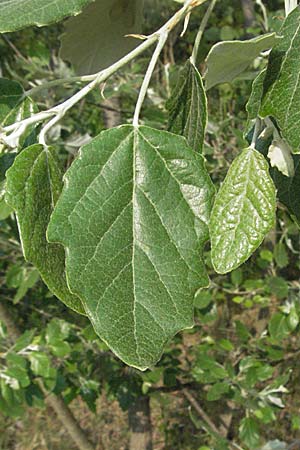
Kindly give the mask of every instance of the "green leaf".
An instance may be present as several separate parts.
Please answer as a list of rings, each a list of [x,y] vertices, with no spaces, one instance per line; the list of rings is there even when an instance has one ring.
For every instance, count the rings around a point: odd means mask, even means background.
[[[290,332],[290,330],[287,318],[283,313],[275,313],[271,318],[268,327],[271,338],[277,341],[280,341],[288,336]]]
[[[169,111],[169,120],[168,129],[169,131],[186,137],[188,144],[196,151],[201,151],[203,145],[205,130],[207,123],[207,101],[201,76],[197,69],[189,59],[180,74],[176,87],[170,99],[167,103],[167,108]]]
[[[280,277],[271,277],[269,280],[269,286],[272,294],[273,294],[279,299],[283,299],[287,297],[288,293],[288,284],[284,278]]]
[[[230,389],[230,384],[229,386],[228,382],[219,382],[212,385],[212,386],[207,393],[207,400],[210,401],[215,401],[220,399],[223,395],[228,393]]]
[[[18,82],[3,78],[0,78],[0,125],[4,122],[7,116],[13,108],[14,108],[21,102],[24,92],[22,86]],[[0,1],[0,24],[2,19],[1,14],[1,0]]]
[[[215,189],[205,169],[202,156],[193,151],[182,137],[145,127],[120,126],[103,132],[89,144],[83,147],[78,157],[65,176],[66,184],[51,219],[48,229],[49,241],[62,243],[67,249],[67,277],[71,290],[81,298],[96,332],[119,357],[128,364],[143,370],[157,362],[167,341],[180,330],[193,326],[193,303],[195,294],[199,288],[207,285],[208,279],[202,259],[203,246],[208,237],[208,222]]]
[[[288,254],[285,246],[286,245],[280,242],[279,243],[275,245],[274,252],[274,256],[276,263],[279,268],[283,268],[287,266],[289,262],[288,255]]]
[[[272,177],[274,181],[275,185],[277,189],[277,196],[281,203],[285,205],[290,213],[298,223],[300,225],[300,155],[293,155],[295,173],[293,177],[286,177],[280,172],[276,169],[272,169]]]
[[[31,352],[28,357],[31,364],[31,369],[35,375],[44,377],[46,378],[50,376],[50,371],[51,367],[50,365],[50,361],[48,357],[45,353],[37,352]]]
[[[249,147],[242,152],[233,162],[223,183],[217,195],[211,216],[210,226],[212,263],[218,273],[226,273],[236,268],[246,261],[262,242],[265,236],[274,225],[276,205],[276,193],[274,185],[269,173],[268,163],[258,151]]]
[[[68,16],[78,14],[82,9],[85,6],[93,0],[11,0],[0,0],[0,33],[15,31],[28,26],[33,25],[43,26],[55,22],[59,21]]]
[[[219,42],[212,47],[206,59],[207,70],[205,76],[206,85],[205,86],[207,90],[218,84],[226,82],[231,82],[248,67],[255,58],[259,56],[261,52],[272,47],[276,41],[276,37],[275,33],[269,33],[249,40],[241,41],[235,41]]]
[[[248,122],[251,120],[255,119],[258,117],[261,105],[261,102],[263,94],[263,86],[264,80],[266,73],[266,69],[265,69],[259,73],[253,82],[250,96],[246,105],[246,110],[248,113]]]
[[[246,417],[240,422],[239,433],[240,437],[243,442],[244,443],[251,449],[257,448],[259,444],[260,441],[259,428],[257,423],[256,420],[250,417]]]
[[[49,244],[46,239],[46,231],[52,211],[60,193],[62,185],[61,175],[56,155],[53,149],[46,149],[40,145],[34,145],[24,150],[15,160],[13,165],[7,172],[7,188],[6,199],[8,204],[16,211],[23,250],[26,260],[36,266],[40,273],[42,278],[52,292],[69,307],[80,313],[84,313],[80,300],[69,292],[65,277],[65,267],[64,263],[65,257],[63,248],[58,245]]]
[[[131,51],[141,42],[131,37],[126,37],[126,35],[141,33],[141,27],[143,7],[143,0],[116,0],[113,2],[110,0],[98,0],[84,10],[82,14],[68,20],[65,25],[66,31],[61,40],[62,47],[61,48],[60,56],[73,64],[77,73],[82,75],[95,73],[109,66]]]
[[[300,85],[299,81],[300,63],[298,56],[300,41],[300,11],[298,7],[290,13],[284,22],[280,32],[282,37],[272,51],[269,58],[269,62],[264,82],[264,88],[262,104],[260,112],[261,117],[265,117],[269,115],[275,118],[283,136],[291,147],[295,150],[299,150],[300,144],[300,133],[298,123],[300,119]]]

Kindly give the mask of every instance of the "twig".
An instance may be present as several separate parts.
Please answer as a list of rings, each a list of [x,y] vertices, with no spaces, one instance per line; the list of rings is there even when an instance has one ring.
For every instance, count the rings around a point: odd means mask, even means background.
[[[211,419],[207,414],[202,408],[198,402],[194,397],[188,390],[184,388],[182,391],[183,394],[198,413],[199,415],[216,435],[220,436],[220,433],[218,429]]]
[[[208,22],[210,16],[215,6],[217,0],[212,0],[202,20],[196,37],[192,54],[191,58],[191,62],[196,66],[198,51],[199,53],[199,49],[202,37]]]
[[[161,37],[169,33],[178,23],[185,16],[194,8],[205,2],[207,0],[187,0],[183,6],[156,32],[146,38],[144,42],[108,68],[90,76],[78,78],[77,76],[73,81],[85,81],[90,80],[89,84],[67,100],[45,111],[35,114],[28,118],[3,128],[0,134],[0,141],[13,148],[17,146],[21,135],[25,132],[28,126],[37,123],[50,119],[52,120],[44,127],[41,133],[40,142],[45,143],[45,136],[49,129],[63,117],[67,111],[83,98],[97,86],[105,81],[112,75],[129,62],[142,53],[157,41],[163,42]],[[66,82],[65,78],[62,82]]]

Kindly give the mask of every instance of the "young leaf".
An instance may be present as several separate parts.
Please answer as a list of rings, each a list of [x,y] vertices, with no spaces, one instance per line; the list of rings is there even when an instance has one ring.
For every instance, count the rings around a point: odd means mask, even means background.
[[[55,22],[59,21],[68,16],[78,14],[84,6],[94,0],[13,0],[0,0],[0,33],[10,32],[15,31],[28,26],[33,25],[43,26]]]
[[[48,237],[51,242],[58,242],[66,246],[66,262],[68,282],[72,291],[80,297],[96,332],[122,360],[128,364],[143,370],[157,362],[167,341],[180,330],[193,326],[193,303],[195,294],[199,288],[207,285],[208,279],[202,259],[203,246],[208,237],[208,222],[215,189],[205,169],[202,156],[193,151],[182,137],[145,127],[136,128],[128,125],[104,131],[90,143],[83,147],[77,159],[66,174],[66,184],[51,218],[48,230]]]
[[[269,173],[268,163],[259,152],[249,147],[242,152],[233,162],[224,181],[217,195],[211,216],[210,226],[212,263],[218,273],[226,273],[236,268],[248,259],[261,243],[268,232],[274,224],[276,204],[276,193],[274,185]]]
[[[239,429],[239,434],[242,441],[246,444],[249,449],[254,449],[258,447],[260,441],[260,437],[259,428],[257,422],[254,418],[248,417],[246,417],[241,421]]]
[[[274,47],[270,55],[266,74],[264,82],[264,94],[260,114],[263,117],[270,115],[275,118],[283,136],[293,149],[299,149],[300,145],[300,133],[298,124],[300,119],[300,85],[299,81],[300,65],[299,53],[300,39],[300,9],[297,8],[289,14],[284,23],[280,33],[282,37]]]
[[[276,41],[276,37],[275,33],[269,33],[249,40],[241,41],[226,41],[215,44],[211,49],[206,59],[207,69],[205,76],[206,85],[205,86],[207,90],[218,84],[226,82],[232,82],[235,77],[242,73],[261,52],[272,47]]]
[[[81,75],[91,74],[107,67],[118,60],[138,45],[139,41],[131,37],[126,37],[126,35],[141,33],[141,27],[143,7],[143,0],[117,0],[113,2],[110,0],[98,0],[88,7],[79,16],[69,19],[66,23],[66,33],[62,36],[61,43],[62,44],[60,56],[73,64],[77,73]]]
[[[186,137],[188,144],[196,151],[201,151],[203,145],[205,129],[207,124],[207,101],[201,76],[197,69],[189,59],[185,65],[180,75],[176,88],[167,104],[167,108],[169,111],[169,120],[168,129],[169,131]]]
[[[84,315],[83,307],[79,299],[70,293],[66,283],[64,262],[65,258],[64,251],[61,246],[48,243],[46,239],[46,231],[53,208],[60,194],[62,183],[60,170],[55,152],[51,149],[46,149],[40,145],[34,145],[24,150],[16,158],[13,165],[7,172],[6,201],[16,212],[22,245],[25,258],[38,269],[44,281],[52,292],[69,307]]]

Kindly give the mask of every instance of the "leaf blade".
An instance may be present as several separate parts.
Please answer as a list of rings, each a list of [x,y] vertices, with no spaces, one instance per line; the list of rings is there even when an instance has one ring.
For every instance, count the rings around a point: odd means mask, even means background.
[[[211,216],[210,227],[213,266],[217,272],[223,274],[233,270],[246,261],[261,243],[267,233],[272,227],[274,223],[276,204],[276,191],[272,180],[269,174],[268,164],[264,157],[257,151],[249,147],[242,152],[233,162],[224,181],[217,195]]]
[[[121,359],[128,364],[143,370],[156,362],[160,357],[166,341],[178,331],[193,324],[193,297],[198,288],[207,284],[208,280],[201,257],[203,245],[208,237],[208,220],[214,189],[204,168],[202,157],[191,150],[182,138],[145,127],[134,128],[128,125],[102,132],[92,143],[84,147],[66,175],[66,186],[49,223],[48,236],[51,241],[60,241],[67,249],[67,274],[70,287],[83,301],[88,315],[97,333]],[[174,201],[178,206],[174,213]]]
[[[252,61],[263,51],[273,46],[275,42],[276,37],[275,33],[270,33],[245,41],[226,41],[215,44],[210,51],[206,59],[207,69],[205,76],[205,86],[207,90],[218,84],[226,82],[230,82],[247,68]]]
[[[278,42],[271,52],[264,82],[264,88],[262,104],[260,111],[260,116],[265,117],[269,115],[275,118],[283,136],[294,150],[299,149],[300,145],[300,134],[298,130],[298,124],[300,117],[300,102],[299,98],[300,90],[300,65],[298,56],[298,52],[300,43],[300,11],[297,6],[288,16],[282,26],[280,33],[282,37]]]
[[[204,140],[205,131],[207,123],[207,101],[202,79],[200,74],[197,69],[189,59],[185,65],[181,73],[174,91],[170,99],[167,103],[167,108],[169,111],[169,116],[168,131],[186,137],[188,144],[196,151],[201,152]]]
[[[36,266],[49,289],[62,301],[77,312],[84,314],[80,300],[69,292],[65,277],[64,251],[61,246],[49,244],[46,239],[46,230],[51,213],[60,193],[62,185],[61,175],[55,153],[52,149],[45,150],[43,146],[37,144],[23,150],[16,158],[13,165],[7,172],[6,201],[16,212],[24,256],[26,260]]]
[[[78,14],[82,9],[85,6],[93,0],[72,0],[71,2],[67,0],[0,0],[0,33],[11,32],[33,25],[42,26],[59,21],[68,16]]]

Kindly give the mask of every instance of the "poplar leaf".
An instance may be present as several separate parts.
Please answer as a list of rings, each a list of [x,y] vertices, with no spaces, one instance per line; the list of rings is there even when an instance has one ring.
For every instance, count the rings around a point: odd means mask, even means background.
[[[16,158],[11,168],[7,171],[6,196],[6,201],[16,212],[21,241],[25,259],[33,264],[39,271],[43,280],[53,293],[68,306],[79,313],[85,314],[79,298],[71,294],[66,283],[65,272],[65,257],[63,248],[56,244],[49,244],[46,239],[46,231],[51,213],[58,198],[62,187],[62,179],[56,155],[53,149],[47,149],[37,144],[23,150]]]
[[[231,82],[249,66],[255,58],[259,56],[261,52],[270,48],[274,45],[276,38],[275,33],[269,33],[249,40],[241,41],[231,41],[219,42],[212,47],[206,59],[207,69],[205,76],[206,85],[205,85],[207,90],[218,84],[226,82]]]
[[[167,108],[169,111],[169,120],[168,129],[169,131],[186,137],[188,144],[196,151],[201,151],[203,146],[205,130],[207,123],[207,101],[201,76],[197,69],[189,59],[185,65],[180,75],[178,82],[170,99],[167,103]]]
[[[12,109],[16,107],[20,102],[22,98],[24,92],[22,86],[18,82],[3,78],[0,78],[0,124],[3,124],[6,118]],[[0,9],[1,12],[1,6]]]
[[[264,157],[257,151],[249,147],[242,152],[233,162],[223,183],[217,195],[211,216],[210,226],[212,263],[216,271],[223,274],[233,270],[246,261],[262,242],[265,236],[274,225],[276,205],[276,192],[274,184],[269,174],[268,164]]]
[[[264,88],[262,104],[260,111],[261,117],[271,116],[275,118],[283,136],[291,147],[295,150],[299,150],[300,146],[300,131],[299,127],[300,113],[300,61],[299,57],[300,35],[300,10],[297,6],[288,16],[283,24],[280,33],[282,37],[274,47],[270,55],[266,75],[264,81]]]
[[[51,23],[59,21],[68,16],[78,14],[82,9],[85,6],[93,0],[0,0],[0,33],[10,32],[18,30],[31,25],[36,25],[40,26],[47,25]]]
[[[182,137],[147,127],[135,127],[126,125],[105,131],[84,147],[66,174],[64,189],[51,218],[48,230],[48,239],[52,242],[59,242],[66,247],[67,276],[70,289],[80,297],[96,332],[125,363],[143,370],[158,362],[167,341],[180,330],[193,327],[193,309],[194,297],[199,288],[207,286],[208,279],[202,258],[203,245],[208,238],[208,222],[215,189],[205,169],[202,156],[193,151]]]
[[[246,109],[248,113],[248,122],[251,120],[256,119],[259,115],[263,93],[263,84],[266,72],[266,70],[262,70],[257,76],[254,80],[252,84],[252,88],[250,96],[246,105]]]
[[[95,73],[111,65],[133,49],[141,42],[131,37],[126,37],[126,35],[133,34],[139,34],[141,31],[141,27],[143,7],[143,0],[96,0],[78,16],[67,21],[65,27],[66,31],[61,40],[61,49],[60,56],[73,64],[75,70],[79,75],[83,75]]]

